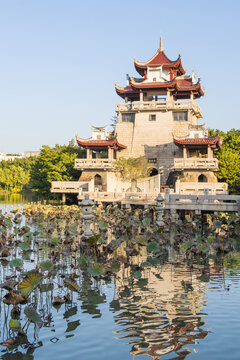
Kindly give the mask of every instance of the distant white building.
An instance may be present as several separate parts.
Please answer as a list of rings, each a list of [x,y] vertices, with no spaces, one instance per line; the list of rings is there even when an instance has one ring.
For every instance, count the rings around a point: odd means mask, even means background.
[[[31,156],[38,156],[40,153],[40,151],[26,151],[23,153],[18,154],[4,153],[0,153],[0,161],[13,161],[17,159],[27,158]]]

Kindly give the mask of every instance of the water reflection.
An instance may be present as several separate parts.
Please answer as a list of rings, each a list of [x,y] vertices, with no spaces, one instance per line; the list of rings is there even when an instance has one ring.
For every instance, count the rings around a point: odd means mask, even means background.
[[[37,201],[38,200],[37,195],[29,191],[30,192],[20,193],[10,193],[0,192],[0,204],[5,205],[21,204],[25,204],[33,201]]]
[[[116,282],[117,296],[114,305],[118,307],[112,310],[120,310],[118,314],[114,315],[115,321],[119,328],[116,332],[118,338],[127,338],[132,347],[131,352],[132,356],[143,355],[147,355],[153,359],[158,359],[162,356],[170,353],[174,353],[174,359],[183,359],[191,352],[189,350],[180,351],[184,345],[194,344],[197,340],[205,338],[208,332],[202,328],[206,324],[202,319],[201,312],[206,301],[205,296],[206,288],[206,284],[199,279],[204,272],[210,274],[211,270],[210,267],[204,269],[196,264],[191,267],[183,263],[183,259],[175,258],[176,264],[171,264],[168,262],[161,266],[154,267],[150,267],[145,271],[144,278],[132,281],[128,275],[123,279],[119,278]],[[110,303],[110,309],[114,308]]]
[[[87,271],[81,271],[76,265],[76,259],[79,255],[79,250],[66,252],[66,248],[58,251],[47,243],[46,239],[41,238],[35,227],[31,243],[31,251],[26,252],[17,249],[13,256],[24,258],[24,270],[35,268],[36,264],[47,259],[52,250],[59,259],[50,279],[45,278],[38,290],[34,291],[30,299],[30,304],[35,306],[43,321],[43,327],[39,329],[31,323],[24,329],[25,334],[17,334],[13,335],[9,325],[12,307],[0,302],[0,332],[1,342],[14,337],[15,343],[2,351],[0,358],[8,360],[22,359],[27,360],[49,356],[60,356],[64,346],[69,349],[68,359],[76,359],[76,348],[78,357],[86,358],[82,349],[84,341],[89,340],[87,352],[93,351],[98,360],[107,360],[103,350],[108,344],[101,342],[102,354],[99,350],[100,332],[105,330],[106,319],[113,318],[114,322],[114,333],[109,332],[108,342],[113,348],[118,346],[118,351],[115,355],[116,360],[124,358],[119,344],[127,343],[129,347],[128,358],[145,356],[154,359],[180,359],[191,358],[191,353],[199,341],[205,341],[209,331],[207,327],[208,317],[206,313],[207,293],[211,290],[229,291],[231,285],[225,280],[226,276],[234,282],[239,284],[240,270],[240,256],[236,253],[217,259],[185,259],[183,255],[179,255],[173,248],[169,247],[168,252],[158,257],[149,256],[144,246],[137,256],[132,256],[122,263],[120,271],[115,276],[107,275],[99,281],[93,279]],[[5,281],[7,277],[20,278],[20,270],[9,268],[9,260],[1,260],[0,274],[1,282]],[[80,288],[80,292],[72,292],[64,286],[64,279],[73,273]],[[58,296],[63,299],[69,294],[68,300],[61,304],[54,304],[54,299]],[[112,253],[108,257],[124,256],[120,248],[117,253]],[[0,294],[2,300],[6,292],[1,287]],[[25,318],[22,310],[20,321],[24,324]],[[137,269],[143,267],[139,275]]]

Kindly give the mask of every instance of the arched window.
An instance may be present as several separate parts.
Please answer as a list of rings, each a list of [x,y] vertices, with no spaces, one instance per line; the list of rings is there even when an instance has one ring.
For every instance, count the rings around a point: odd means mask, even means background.
[[[206,176],[202,174],[200,176],[199,174],[198,181],[199,182],[208,182],[208,180]]]
[[[152,168],[151,167],[149,176],[154,176],[158,174],[158,170],[156,168]]]
[[[94,189],[98,191],[102,191],[102,177],[98,174],[97,173],[94,177]]]

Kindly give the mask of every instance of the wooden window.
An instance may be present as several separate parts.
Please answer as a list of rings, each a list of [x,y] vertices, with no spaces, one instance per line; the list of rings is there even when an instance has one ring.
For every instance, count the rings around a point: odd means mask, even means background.
[[[188,119],[188,112],[186,111],[176,111],[178,112],[173,112],[173,119],[176,121],[187,121]]]
[[[157,163],[157,158],[149,158],[148,161],[148,163],[155,164]]]
[[[149,117],[149,121],[156,121],[156,114],[150,114]]]
[[[124,113],[126,114],[122,114],[122,122],[130,122],[134,123],[135,119],[135,113]]]

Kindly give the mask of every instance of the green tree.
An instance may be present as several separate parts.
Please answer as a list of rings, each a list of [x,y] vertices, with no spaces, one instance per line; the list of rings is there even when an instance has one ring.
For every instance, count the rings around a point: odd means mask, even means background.
[[[30,175],[30,183],[31,187],[37,191],[42,196],[46,198],[52,197],[50,191],[52,181],[65,181],[78,180],[79,176],[79,171],[73,170],[74,162],[75,158],[82,156],[83,152],[79,147],[73,146],[71,142],[68,146],[64,145],[57,145],[52,148],[48,146],[43,146],[40,152],[40,154],[31,168]]]
[[[219,180],[223,181],[228,183],[230,193],[236,193],[234,194],[240,193],[240,130],[231,129],[231,130],[225,133],[225,132],[217,130],[210,130],[208,135],[213,136],[218,133],[223,140],[221,148],[216,152],[216,156],[219,161],[219,169],[216,174]]]
[[[150,172],[147,161],[144,156],[139,158],[127,158],[129,159],[121,158],[119,159],[114,161],[114,170],[118,173],[119,173],[121,178],[124,180],[128,180],[132,181],[141,178],[149,176]]]

